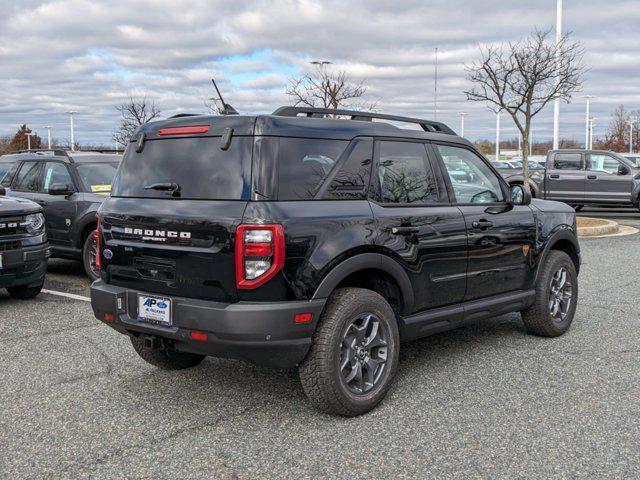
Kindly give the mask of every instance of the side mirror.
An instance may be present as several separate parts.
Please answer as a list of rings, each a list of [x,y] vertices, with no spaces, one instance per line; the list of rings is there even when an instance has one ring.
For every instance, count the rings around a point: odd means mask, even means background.
[[[522,185],[512,185],[510,190],[511,196],[511,203],[514,205],[530,205],[532,197],[529,188],[526,188]]]
[[[0,196],[6,196],[6,191],[5,187],[0,185]]]
[[[617,174],[620,175],[627,175],[630,173],[630,169],[626,166],[621,164],[618,166],[618,170]]]
[[[52,195],[61,196],[65,196],[74,193],[74,191],[69,185],[65,184],[53,184],[49,187],[48,192],[48,194]]]

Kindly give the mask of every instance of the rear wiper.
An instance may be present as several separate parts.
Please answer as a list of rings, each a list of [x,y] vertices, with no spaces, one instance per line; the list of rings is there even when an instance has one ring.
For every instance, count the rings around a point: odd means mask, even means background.
[[[172,196],[176,197],[180,197],[181,188],[178,183],[171,182],[169,183],[155,183],[148,185],[143,188],[146,190],[150,190],[167,191],[171,192]]]

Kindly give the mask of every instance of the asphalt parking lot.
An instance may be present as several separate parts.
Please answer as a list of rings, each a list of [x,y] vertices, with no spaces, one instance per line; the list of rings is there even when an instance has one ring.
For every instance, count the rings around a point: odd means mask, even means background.
[[[518,314],[502,316],[472,327],[404,344],[397,383],[381,406],[364,417],[345,419],[319,414],[307,403],[294,371],[272,371],[238,361],[209,359],[193,370],[163,373],[137,358],[127,339],[95,321],[87,301],[44,293],[31,302],[14,301],[0,292],[0,478],[319,478],[418,478],[638,478],[640,474],[640,306],[636,299],[640,261],[640,234],[615,238],[582,239],[583,265],[580,277],[579,305],[573,326],[567,335],[553,340],[526,335]],[[51,261],[46,289],[87,297],[89,287],[78,263],[56,260]],[[640,227],[640,214],[633,211],[605,212],[590,208],[584,215],[610,217],[625,224]]]

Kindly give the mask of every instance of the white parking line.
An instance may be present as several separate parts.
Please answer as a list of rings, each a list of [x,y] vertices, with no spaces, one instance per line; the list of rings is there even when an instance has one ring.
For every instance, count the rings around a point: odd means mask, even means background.
[[[91,300],[89,297],[68,293],[56,291],[52,290],[42,289],[41,292],[44,293],[68,298],[81,301],[90,302]]]

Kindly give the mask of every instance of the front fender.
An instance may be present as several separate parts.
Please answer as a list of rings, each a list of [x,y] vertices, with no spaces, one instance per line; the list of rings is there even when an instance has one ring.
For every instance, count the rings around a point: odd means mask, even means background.
[[[541,267],[544,264],[549,253],[560,242],[569,242],[575,251],[576,258],[573,258],[576,268],[576,272],[579,273],[581,260],[580,248],[576,233],[570,225],[557,225],[546,237],[542,239],[543,247],[537,261],[535,279],[537,280]]]

